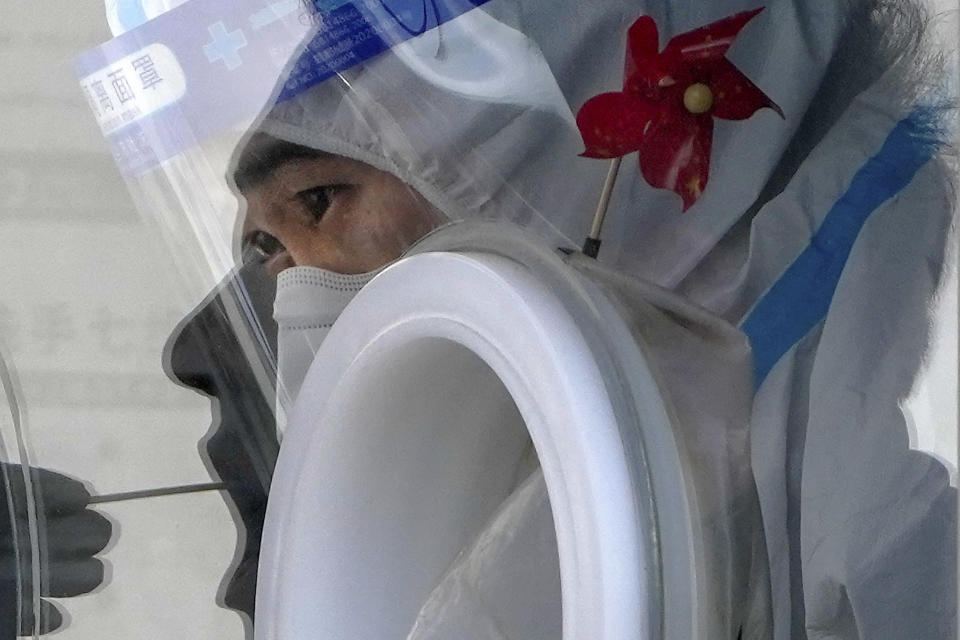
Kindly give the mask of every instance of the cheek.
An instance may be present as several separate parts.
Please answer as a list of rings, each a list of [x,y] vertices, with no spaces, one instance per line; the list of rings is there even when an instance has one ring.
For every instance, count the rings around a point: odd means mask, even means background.
[[[415,196],[405,192],[401,197],[392,202],[387,216],[383,216],[382,221],[373,232],[380,247],[389,247],[393,253],[391,259],[397,257],[438,225],[432,209],[425,203]]]
[[[395,259],[402,253],[405,240],[403,230],[397,224],[393,213],[389,208],[375,209],[371,207],[355,215],[340,237],[341,242],[338,243],[351,261],[361,266],[364,271],[375,269]]]
[[[401,241],[405,248],[418,240],[431,230],[438,226],[443,216],[416,192],[397,180],[393,179],[392,189],[384,192],[389,195],[384,204],[391,214],[388,218],[391,231]]]
[[[398,258],[404,251],[438,225],[443,218],[421,198],[401,183],[388,183],[378,182],[337,203],[337,209],[330,212],[330,217],[318,226],[304,225],[302,221],[289,219],[282,223],[274,220],[270,230],[285,245],[294,264],[320,267],[343,273],[362,273],[375,270]]]
[[[381,190],[376,196],[357,203],[342,230],[342,248],[351,254],[351,262],[362,263],[364,270],[376,269],[397,258],[410,246],[436,226],[431,210],[404,186],[399,189]]]

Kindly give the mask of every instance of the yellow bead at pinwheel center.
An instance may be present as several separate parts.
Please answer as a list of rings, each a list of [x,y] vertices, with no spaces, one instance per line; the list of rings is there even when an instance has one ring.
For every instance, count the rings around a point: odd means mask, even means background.
[[[713,93],[707,85],[703,83],[696,83],[691,85],[685,90],[683,98],[684,105],[687,110],[694,114],[699,114],[706,113],[713,105]]]

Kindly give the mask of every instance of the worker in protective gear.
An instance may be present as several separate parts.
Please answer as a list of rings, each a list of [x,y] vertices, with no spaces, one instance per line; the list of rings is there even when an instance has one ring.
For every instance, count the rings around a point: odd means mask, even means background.
[[[956,496],[946,467],[932,456],[910,449],[902,401],[916,384],[927,347],[929,305],[942,282],[953,215],[950,181],[939,153],[944,140],[938,96],[930,92],[924,16],[918,5],[870,0],[823,4],[771,1],[761,13],[749,2],[612,2],[600,6],[491,0],[456,17],[447,5],[424,4],[424,29],[413,29],[383,3],[362,16],[386,42],[378,56],[336,45],[339,14],[318,13],[318,38],[297,54],[272,101],[236,155],[230,178],[245,199],[244,244],[277,279],[278,396],[284,411],[292,406],[312,357],[341,309],[374,274],[416,244],[423,235],[450,222],[480,218],[519,224],[552,248],[577,249],[614,158],[618,158],[597,264],[671,291],[741,330],[752,347],[753,396],[747,399],[751,442],[730,452],[752,472],[762,524],[730,537],[745,555],[763,549],[763,571],[736,566],[724,633],[733,637],[947,637],[955,632]],[[494,545],[469,549],[420,612],[413,638],[477,628],[498,617],[489,600],[456,599],[457,587],[483,585],[504,563],[473,561]],[[544,528],[544,502],[524,484],[503,511],[518,531]],[[398,24],[418,36],[402,42],[392,39]]]
[[[729,51],[772,108],[713,131],[710,183],[695,193],[652,188],[654,170],[625,161],[613,197],[600,262],[669,288],[741,327],[753,343],[756,392],[752,420],[752,452],[770,564],[774,637],[872,637],[877,634],[940,638],[954,630],[955,492],[940,461],[909,448],[898,400],[908,394],[923,357],[926,306],[940,283],[952,213],[949,179],[935,153],[942,140],[935,101],[915,79],[928,54],[916,37],[924,27],[919,6],[867,1],[814,7],[775,2],[737,27],[737,46]],[[270,108],[239,160],[237,185],[248,194],[245,162],[285,146],[291,155],[266,171],[276,206],[255,187],[248,199],[246,237],[260,246],[272,265],[318,267],[343,274],[326,276],[347,299],[374,272],[437,223],[429,208],[455,219],[478,217],[526,221],[546,238],[574,237],[597,192],[602,168],[577,155],[588,135],[571,127],[564,108],[577,109],[605,89],[618,89],[622,66],[602,62],[623,59],[624,35],[635,49],[644,43],[628,27],[644,12],[655,17],[661,33],[674,33],[751,8],[738,2],[708,8],[676,1],[667,7],[605,6],[602,12],[580,6],[568,14],[532,3],[491,3],[436,31],[447,55],[434,57],[402,46],[342,72],[339,76]],[[362,188],[365,175],[397,185],[397,202],[426,200],[422,214],[407,216],[399,204],[391,249],[365,261],[363,248],[344,251],[339,215]],[[485,48],[508,47],[517,31],[537,45],[517,66],[531,90],[525,95],[494,62],[479,68],[500,81],[496,89],[456,85],[457,56],[476,44],[473,33],[485,33]],[[280,371],[284,374],[283,324],[304,326],[308,317],[283,315],[295,302],[285,297],[282,271],[276,309],[281,326]],[[319,344],[307,340],[297,352],[308,362]],[[292,395],[306,367],[292,366]],[[319,328],[335,319],[329,314],[312,316]]]

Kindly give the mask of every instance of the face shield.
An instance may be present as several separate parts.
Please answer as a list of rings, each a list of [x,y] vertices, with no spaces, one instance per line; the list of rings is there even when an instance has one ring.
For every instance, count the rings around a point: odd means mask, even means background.
[[[670,11],[623,4],[596,10],[572,7],[564,20],[524,3],[506,8],[479,1],[395,7],[387,3],[290,4],[237,8],[235,16],[212,19],[198,6],[178,7],[80,60],[83,86],[141,207],[163,221],[182,267],[208,286],[236,262],[235,197],[224,178],[243,164],[244,137],[266,138],[362,162],[401,179],[448,219],[504,220],[523,226],[556,246],[578,246],[589,232],[609,164],[597,160],[597,142],[580,131],[575,115],[591,98],[624,88],[626,76],[664,88],[710,78],[683,57],[647,78],[605,61],[627,59],[627,30],[643,14],[653,29],[629,54],[634,58],[646,47],[671,59],[666,36],[696,25],[718,25],[692,38],[718,38],[723,44],[706,51],[723,70],[708,69],[722,88],[728,77],[764,97],[728,105],[714,118],[690,125],[706,163],[713,156],[710,190],[705,175],[699,197],[684,194],[681,209],[697,208],[678,218],[676,197],[686,185],[652,189],[646,177],[670,169],[670,162],[624,163],[614,188],[605,259],[623,270],[669,286],[680,281],[756,199],[771,170],[746,172],[745,166],[773,167],[791,139],[838,43],[848,7],[804,13],[774,4],[759,14],[732,1],[709,15],[681,4]],[[650,105],[671,112],[677,91],[651,97]],[[672,140],[670,116],[665,116],[664,147],[683,146],[682,136]],[[623,202],[630,202],[643,216],[616,215]],[[562,194],[551,186],[576,175]],[[202,25],[182,35],[182,24]],[[246,156],[262,154],[254,143]]]
[[[387,3],[288,4],[237,8],[234,16],[208,20],[201,3],[176,8],[80,59],[82,84],[140,209],[156,220],[187,287],[198,298],[246,255],[258,254],[271,274],[293,265],[323,268],[338,274],[372,274],[396,258],[431,229],[455,221],[503,221],[525,229],[549,246],[571,249],[598,240],[601,219],[607,222],[604,262],[619,270],[669,287],[681,282],[755,201],[801,119],[781,115],[803,112],[837,41],[846,9],[797,15],[777,5],[759,14],[733,2],[711,17],[684,6],[667,14],[651,6],[639,31],[638,9],[627,2],[599,10],[571,7],[565,23],[541,7],[470,2],[394,6]],[[662,157],[644,163],[613,161],[591,123],[599,101],[600,121],[619,122],[602,97],[641,82],[650,96],[640,112],[656,112]],[[695,113],[682,104],[684,91],[717,76],[717,113]],[[359,215],[333,216],[337,199],[344,210],[396,208],[389,225]],[[282,403],[294,398],[310,357],[290,364],[292,380],[277,390]],[[254,317],[239,308],[235,320],[252,328],[249,343],[270,352]],[[674,46],[659,36],[717,18]],[[279,209],[298,210],[300,225],[275,220]],[[289,326],[304,326],[306,309],[293,309],[286,317]],[[652,76],[635,72],[642,53]],[[316,351],[320,334],[303,337],[310,350]],[[805,47],[818,54],[798,57],[786,51]],[[810,20],[817,22],[816,37],[799,27]],[[309,169],[328,177],[307,185]],[[783,47],[777,29],[789,34],[792,49]],[[746,88],[747,99],[735,98],[722,97]],[[736,38],[734,64],[725,56]],[[636,135],[611,129],[600,136]],[[711,165],[714,187],[705,189]],[[182,24],[203,25],[183,33]],[[702,48],[715,37],[720,46]]]
[[[528,2],[524,0],[336,1],[189,0],[134,27],[78,59],[79,82],[137,206],[165,254],[165,273],[189,302],[161,354],[170,380],[210,398],[214,419],[199,448],[213,477],[79,497],[68,510],[89,523],[88,557],[115,539],[92,513],[129,499],[156,505],[175,491],[224,491],[240,540],[216,601],[253,616],[258,576],[257,637],[497,637],[536,638],[633,628],[651,637],[788,637],[794,632],[887,620],[878,583],[903,538],[939,545],[936,559],[911,555],[911,575],[937,578],[927,597],[947,595],[955,532],[949,465],[905,446],[900,400],[918,387],[928,328],[907,318],[939,291],[953,209],[931,203],[950,189],[937,167],[936,102],[904,80],[904,70],[922,67],[919,44],[891,35],[910,32],[909,14],[872,0],[812,7],[784,0],[759,8],[747,2]],[[36,497],[5,432],[12,509],[19,491]],[[849,338],[878,311],[877,299],[903,312],[869,339]],[[950,611],[916,606],[902,616],[914,630],[940,628]],[[925,194],[923,224],[904,225],[898,202]],[[44,549],[38,509],[22,507],[23,535]],[[894,296],[871,289],[870,269],[899,278]],[[871,525],[884,532],[872,552],[856,544]],[[19,610],[43,611],[49,591],[36,590]],[[904,538],[881,514],[910,513]],[[924,487],[923,500],[891,499],[900,487]],[[21,584],[44,564],[16,558]],[[915,259],[897,262],[891,237],[899,237]],[[16,375],[7,375],[12,421],[16,425]],[[207,538],[234,547],[221,521]],[[111,580],[100,578],[58,593],[73,595]],[[865,348],[901,336],[888,355]],[[215,606],[216,586],[194,597]],[[143,535],[161,551],[170,538]],[[834,379],[857,398],[835,393]]]

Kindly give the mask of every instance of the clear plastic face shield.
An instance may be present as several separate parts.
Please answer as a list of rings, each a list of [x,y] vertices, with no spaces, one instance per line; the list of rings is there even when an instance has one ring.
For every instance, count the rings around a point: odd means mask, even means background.
[[[524,148],[560,144],[563,157],[576,158],[580,143],[573,116],[536,42],[517,29],[473,8],[477,3],[467,1],[395,6],[385,3],[282,4],[234,9],[240,30],[224,31],[228,16],[211,22],[182,42],[182,23],[206,20],[202,2],[175,9],[82,59],[82,83],[140,208],[159,222],[186,285],[199,296],[240,262],[273,276],[292,266],[311,267],[350,277],[348,287],[359,284],[398,257],[424,235],[447,222],[464,219],[501,219],[539,230],[554,246],[572,246],[563,233],[528,200],[537,185],[523,183],[522,175],[531,172],[518,149],[504,154],[502,136],[491,135],[515,119],[530,120],[514,127],[529,138]],[[269,340],[250,309],[238,308],[230,321],[249,327],[251,349],[270,354]],[[278,397],[287,404],[300,384],[288,392],[281,381]],[[293,310],[288,324],[304,324],[305,310]],[[115,87],[136,86],[118,99]]]
[[[22,634],[62,627],[65,638],[91,638],[98,610],[120,620],[156,607],[181,608],[206,638],[252,637],[265,638],[595,637],[680,638],[778,638],[855,626],[862,637],[932,637],[955,624],[956,420],[944,425],[929,371],[953,327],[931,321],[949,283],[954,211],[942,157],[941,95],[905,79],[927,65],[928,48],[899,34],[924,29],[880,0],[800,7],[793,2],[691,2],[472,0],[191,0],[180,3],[107,3],[112,27],[126,32],[77,58],[79,84],[160,255],[157,279],[176,292],[179,321],[155,354],[165,373],[126,407],[142,444],[96,458],[125,481],[105,485],[32,456],[17,368],[0,368],[10,418],[1,438],[11,554],[0,556],[0,616],[15,615]],[[154,450],[171,455],[159,433],[171,419],[210,426],[178,451],[197,468],[140,477]],[[891,589],[906,603],[893,624],[887,610]]]

